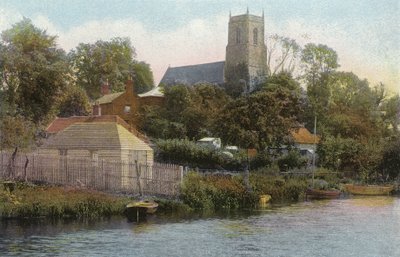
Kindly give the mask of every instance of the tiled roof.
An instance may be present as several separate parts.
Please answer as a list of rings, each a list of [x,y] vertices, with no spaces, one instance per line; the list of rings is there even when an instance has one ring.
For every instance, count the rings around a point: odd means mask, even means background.
[[[71,125],[46,141],[43,148],[58,149],[83,149],[88,150],[117,149],[136,150],[151,151],[150,146],[135,136],[122,126],[115,122],[79,122]]]
[[[314,144],[314,139],[316,144],[317,143],[318,143],[320,139],[321,138],[317,135],[315,136],[315,140],[314,138],[314,134],[310,133],[306,128],[302,127],[297,130],[292,130],[291,133],[295,143],[300,144]]]
[[[122,119],[119,116],[115,115],[104,115],[100,116],[74,116],[66,118],[57,118],[47,127],[46,132],[52,134],[57,133],[63,130],[71,125],[76,123],[79,122],[115,122],[121,125],[127,129],[129,130],[130,126]]]
[[[116,92],[118,93],[113,93],[105,95],[96,100],[95,99],[95,103],[102,104],[110,103],[118,97],[125,93],[126,92]]]
[[[176,67],[169,67],[160,82],[167,85],[179,84],[192,85],[199,83],[205,82],[213,84],[222,84],[224,81],[224,67],[225,61],[202,64],[186,66]]]

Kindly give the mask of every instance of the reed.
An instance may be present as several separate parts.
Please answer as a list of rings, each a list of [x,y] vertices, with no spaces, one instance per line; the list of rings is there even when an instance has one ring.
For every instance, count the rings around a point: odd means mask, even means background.
[[[0,190],[0,218],[26,218],[39,217],[62,218],[95,218],[105,216],[109,216],[117,214],[122,214],[125,206],[129,199],[121,197],[117,197],[95,191],[52,186],[41,186],[29,185],[22,183],[16,185],[15,190],[11,193],[3,189]]]

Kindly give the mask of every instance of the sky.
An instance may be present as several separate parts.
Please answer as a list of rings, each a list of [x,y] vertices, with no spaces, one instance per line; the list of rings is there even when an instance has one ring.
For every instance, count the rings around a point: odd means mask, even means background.
[[[30,18],[37,28],[46,29],[49,35],[58,35],[58,45],[68,52],[80,43],[93,43],[99,40],[108,40],[114,37],[129,37],[136,50],[138,60],[150,63],[157,84],[169,66],[174,67],[178,66],[220,61],[225,60],[225,48],[227,43],[229,14],[236,15],[245,14],[247,7],[251,14],[258,15],[265,14],[265,36],[276,34],[292,38],[302,45],[310,42],[329,46],[338,53],[340,66],[339,70],[353,72],[361,78],[366,78],[372,86],[382,81],[394,93],[400,93],[400,0],[278,0],[251,1],[229,0],[88,0],[0,0],[0,31],[7,29],[24,17]]]

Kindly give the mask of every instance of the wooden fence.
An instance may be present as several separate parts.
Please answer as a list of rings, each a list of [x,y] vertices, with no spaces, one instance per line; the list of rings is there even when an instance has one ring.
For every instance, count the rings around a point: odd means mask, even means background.
[[[81,158],[74,158],[63,156],[47,156],[35,154],[18,154],[14,156],[10,153],[1,152],[0,155],[0,178],[7,179],[47,183],[57,185],[64,185],[87,188],[102,191],[135,194],[173,196],[179,195],[179,186],[183,177],[183,167],[175,165],[155,163],[149,167],[149,165],[135,162],[96,160]]]

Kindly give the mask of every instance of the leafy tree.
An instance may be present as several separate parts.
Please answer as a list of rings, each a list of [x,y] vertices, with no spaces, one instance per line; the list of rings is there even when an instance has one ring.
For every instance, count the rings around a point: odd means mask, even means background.
[[[73,50],[69,54],[70,63],[74,70],[77,81],[77,85],[85,89],[90,99],[95,99],[100,97],[100,89],[102,84],[108,83],[112,92],[116,92],[123,91],[125,87],[125,83],[128,76],[133,73],[134,65],[135,50],[128,38],[114,38],[109,41],[100,40],[92,44],[87,44],[81,43]],[[147,77],[145,76],[138,76],[138,80]],[[138,68],[144,68],[140,64]]]
[[[13,25],[11,29],[3,31],[1,35],[0,50],[0,69],[2,80],[2,88],[9,106],[9,111],[22,115],[37,124],[47,120],[55,111],[56,101],[69,79],[69,71],[68,64],[64,51],[58,48],[56,44],[56,37],[48,35],[45,31],[35,27],[29,19],[24,18],[23,20]]]
[[[250,76],[249,74],[248,65],[245,63],[240,63],[238,64],[233,66],[229,66],[225,67],[225,72],[224,70],[226,81],[224,87],[227,93],[232,97],[238,97],[248,90],[248,89],[244,87],[249,85]]]
[[[295,95],[291,94],[288,90],[280,89],[270,92],[260,92],[246,97],[242,97],[228,103],[221,111],[215,122],[215,130],[223,140],[225,142],[247,148],[253,147],[262,151],[267,147],[275,147],[284,143],[285,139],[289,134],[291,129],[297,126],[297,119],[300,109],[299,98]]]
[[[59,105],[59,111],[58,116],[61,117],[80,116],[84,116],[89,114],[91,110],[91,106],[88,98],[86,92],[82,89],[76,86],[69,86],[63,96],[61,97]]]
[[[268,78],[261,88],[263,90],[270,91],[274,91],[280,88],[284,88],[292,92],[296,93],[300,95],[301,91],[300,83],[293,78],[291,73],[289,73],[284,71],[273,75],[269,77]]]
[[[2,117],[0,124],[0,149],[13,149],[17,147],[19,148],[26,149],[30,147],[34,143],[36,127],[33,123],[27,120],[23,117],[19,115],[15,117],[8,115]]]
[[[148,64],[144,62],[138,62],[133,64],[134,76],[134,83],[135,89],[138,94],[149,91],[150,90],[154,87],[154,80],[152,71],[149,64]]]
[[[398,179],[400,174],[400,137],[398,137],[387,143],[383,153],[383,156],[380,164],[379,167],[382,172],[383,178]]]

